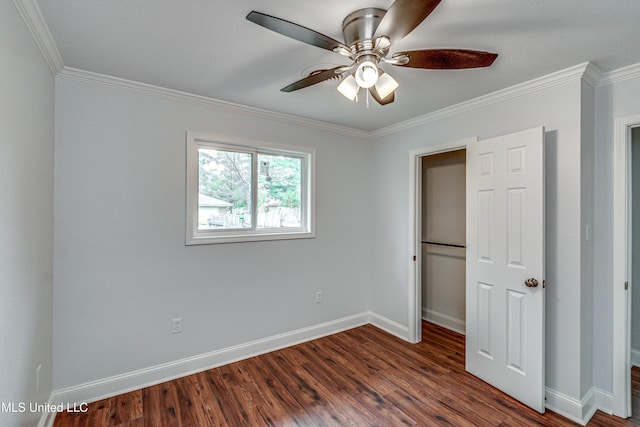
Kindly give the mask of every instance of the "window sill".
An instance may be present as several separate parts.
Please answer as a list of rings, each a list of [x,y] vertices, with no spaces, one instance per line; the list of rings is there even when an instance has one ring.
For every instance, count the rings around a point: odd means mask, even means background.
[[[229,243],[246,242],[272,241],[277,240],[283,240],[304,239],[315,238],[315,232],[299,231],[301,232],[289,232],[255,232],[243,234],[232,234],[234,233],[213,236],[208,234],[197,235],[187,239],[186,246]]]

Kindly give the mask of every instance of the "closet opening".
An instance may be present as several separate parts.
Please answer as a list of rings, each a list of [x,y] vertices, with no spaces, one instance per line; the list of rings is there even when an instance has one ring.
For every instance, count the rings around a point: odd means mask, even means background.
[[[459,149],[420,157],[420,219],[420,251],[421,319],[427,321],[464,335],[466,326],[465,275],[466,265],[466,149]]]

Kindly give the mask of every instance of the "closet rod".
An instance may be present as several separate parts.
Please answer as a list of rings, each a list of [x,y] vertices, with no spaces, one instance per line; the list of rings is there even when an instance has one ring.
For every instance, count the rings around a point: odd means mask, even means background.
[[[451,244],[443,243],[426,241],[422,241],[422,243],[427,244],[441,246],[452,247],[461,248],[465,248],[467,247],[463,245]]]

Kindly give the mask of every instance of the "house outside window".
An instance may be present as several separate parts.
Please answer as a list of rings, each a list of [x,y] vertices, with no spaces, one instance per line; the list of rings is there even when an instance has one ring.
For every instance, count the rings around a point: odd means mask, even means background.
[[[189,132],[187,136],[187,232],[186,241],[188,245],[268,240],[314,238],[314,151],[297,147],[288,147],[260,141],[230,140]]]

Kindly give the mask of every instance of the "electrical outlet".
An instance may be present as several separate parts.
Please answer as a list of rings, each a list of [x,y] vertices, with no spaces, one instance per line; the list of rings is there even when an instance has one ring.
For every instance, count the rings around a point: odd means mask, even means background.
[[[323,301],[323,295],[322,291],[317,291],[315,295],[315,302],[318,303],[322,303]]]
[[[181,333],[182,331],[182,319],[180,318],[175,318],[173,319],[172,320],[172,327],[171,332],[172,334]]]

